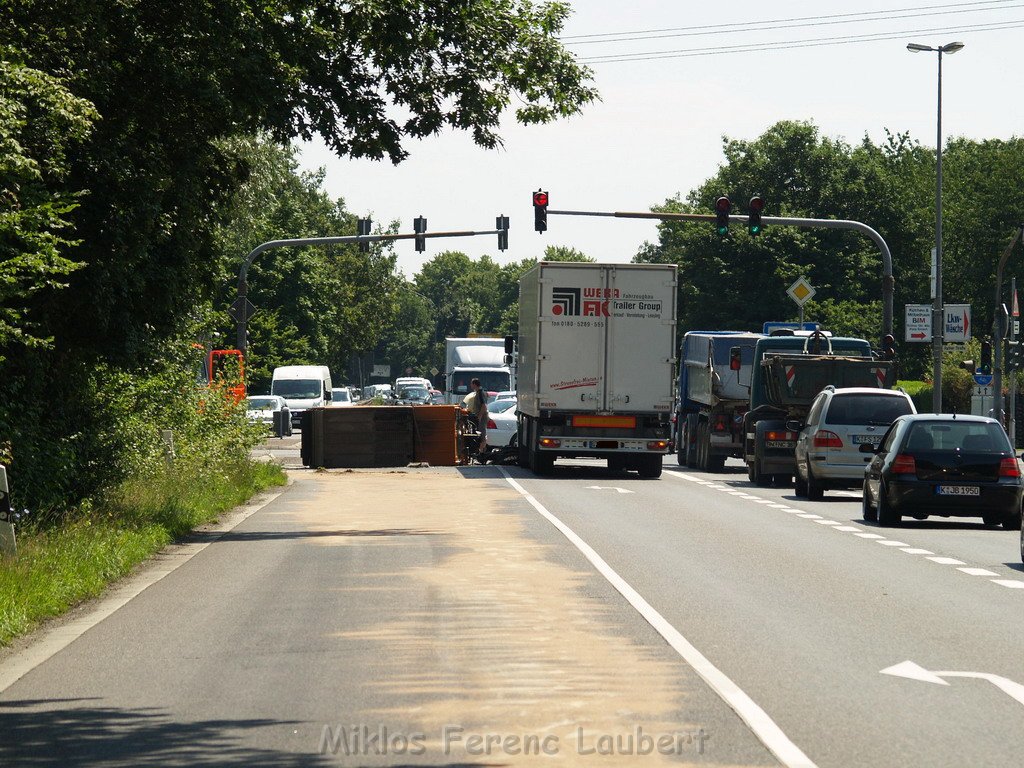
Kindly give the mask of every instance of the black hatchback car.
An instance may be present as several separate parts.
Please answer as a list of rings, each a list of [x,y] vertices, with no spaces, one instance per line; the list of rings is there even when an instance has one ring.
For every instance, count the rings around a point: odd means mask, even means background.
[[[863,490],[863,518],[883,526],[898,525],[904,515],[922,519],[931,516],[980,516],[986,525],[1002,525],[1009,530],[1020,526],[1022,494],[1024,490],[1020,466],[1004,430],[995,420],[983,417],[937,414],[918,414],[899,417],[884,435],[877,451],[867,444],[861,450],[877,454],[866,469]]]

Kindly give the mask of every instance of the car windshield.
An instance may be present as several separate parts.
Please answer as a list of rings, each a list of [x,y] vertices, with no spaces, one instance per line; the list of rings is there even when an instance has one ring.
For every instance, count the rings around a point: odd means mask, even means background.
[[[332,392],[332,397],[333,401],[338,402],[349,402],[350,398],[348,390],[342,389],[333,389]]]
[[[872,425],[885,426],[891,424],[896,418],[913,412],[910,401],[903,396],[860,393],[862,394],[837,394],[829,405],[824,423],[835,425]]]
[[[246,406],[248,410],[273,410],[277,408],[277,401],[275,398],[263,397],[249,397],[246,402]]]
[[[424,402],[430,399],[429,391],[421,387],[409,387],[399,391],[399,399],[408,400],[412,400]]]
[[[289,399],[312,399],[321,397],[323,391],[321,381],[316,379],[275,379],[272,384],[272,394]]]
[[[516,400],[512,399],[506,399],[493,402],[487,405],[488,413],[500,413],[515,408],[516,404]]]
[[[912,451],[962,451],[976,453],[998,453],[1011,452],[1009,442],[1004,431],[997,424],[946,420],[914,422],[905,440],[905,450]]]

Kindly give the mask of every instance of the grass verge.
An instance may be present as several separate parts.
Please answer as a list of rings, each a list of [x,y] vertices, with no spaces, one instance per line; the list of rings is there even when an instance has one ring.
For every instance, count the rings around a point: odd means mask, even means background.
[[[138,564],[175,539],[251,498],[255,493],[287,481],[283,470],[277,464],[247,461],[209,466],[177,465],[149,478],[129,480],[116,488],[90,511],[52,530],[19,535],[17,556],[0,560],[0,647],[43,620],[63,613],[78,602],[100,594],[108,584],[131,571]]]

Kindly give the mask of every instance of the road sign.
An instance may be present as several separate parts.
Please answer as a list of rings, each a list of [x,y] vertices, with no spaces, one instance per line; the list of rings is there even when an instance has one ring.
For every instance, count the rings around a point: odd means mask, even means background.
[[[992,384],[993,376],[992,374],[975,374],[974,379],[977,385],[981,387],[987,387]]]
[[[944,341],[949,343],[968,342],[971,337],[971,304],[947,304],[944,308],[945,318]]]
[[[932,335],[932,309],[931,305],[909,304],[905,306],[905,342],[930,342]]]
[[[436,377],[439,373],[439,369],[435,368],[437,367],[432,367],[430,370],[431,375]]]
[[[229,314],[236,322],[248,320],[249,318],[253,317],[257,310],[256,306],[254,305],[246,298],[239,297],[231,304],[228,310]]]
[[[1019,304],[1018,299],[1017,291],[1014,289],[1012,299],[1012,315],[1015,319],[1020,316]]]
[[[816,291],[810,284],[805,277],[801,276],[787,289],[787,293],[800,308],[815,295]]]
[[[372,367],[371,376],[374,377],[380,377],[389,378],[391,373],[391,366],[389,365],[378,364]]]

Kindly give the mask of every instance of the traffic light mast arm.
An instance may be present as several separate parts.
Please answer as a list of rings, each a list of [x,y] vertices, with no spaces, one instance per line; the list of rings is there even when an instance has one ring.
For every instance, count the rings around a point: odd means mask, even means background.
[[[237,286],[237,293],[244,306],[247,295],[247,272],[255,258],[265,251],[278,248],[304,246],[350,244],[373,242],[386,242],[403,240],[481,236],[498,234],[506,230],[494,229],[482,231],[460,231],[394,234],[339,236],[289,239],[268,241],[259,245],[248,254],[241,265]],[[247,350],[246,330],[247,326],[247,314],[243,311],[238,317],[236,324],[237,340],[237,347],[244,355]]]
[[[850,220],[801,218],[761,216],[761,222],[765,225],[793,226],[801,228],[816,228],[853,230],[868,236],[880,250],[883,266],[883,336],[893,332],[893,304],[894,282],[891,252],[887,244],[878,232],[864,223]],[[644,212],[603,212],[558,210],[548,209],[549,215],[590,216],[659,220],[666,221],[717,222],[717,215],[699,214]]]

